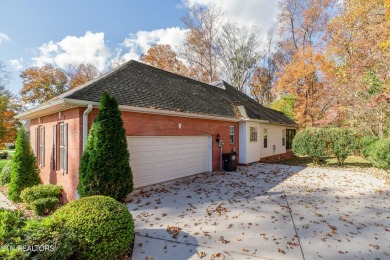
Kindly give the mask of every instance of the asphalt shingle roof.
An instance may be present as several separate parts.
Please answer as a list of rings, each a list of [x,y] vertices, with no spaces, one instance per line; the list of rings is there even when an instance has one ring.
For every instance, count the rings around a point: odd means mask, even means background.
[[[120,105],[167,110],[205,115],[228,118],[239,118],[243,117],[241,110],[245,109],[246,115],[251,119],[266,120],[275,123],[290,125],[295,125],[294,122],[281,112],[266,108],[224,81],[223,84],[225,89],[207,84],[153,67],[133,60],[128,62],[112,72],[82,87],[64,94],[62,97],[74,99],[99,102],[102,94],[105,90],[115,97]]]

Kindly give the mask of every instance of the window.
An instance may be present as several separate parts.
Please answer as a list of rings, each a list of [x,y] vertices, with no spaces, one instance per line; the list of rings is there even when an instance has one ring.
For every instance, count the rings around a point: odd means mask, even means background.
[[[67,149],[68,137],[67,132],[68,124],[64,123],[61,123],[60,126],[60,170],[63,170],[61,171],[66,172],[67,170]]]
[[[43,166],[44,166],[45,160],[45,129],[42,125],[39,130],[40,135],[39,142],[39,150],[40,148],[39,157],[40,165]]]
[[[282,130],[282,146],[285,146],[285,130]]]
[[[234,144],[234,126],[230,126],[230,144]]]
[[[53,170],[57,170],[57,125],[53,125]]]
[[[264,148],[267,148],[268,144],[268,131],[265,127],[264,132]]]
[[[35,157],[38,157],[38,128],[37,126],[34,130],[34,151]]]
[[[250,127],[250,142],[257,142],[257,127]]]

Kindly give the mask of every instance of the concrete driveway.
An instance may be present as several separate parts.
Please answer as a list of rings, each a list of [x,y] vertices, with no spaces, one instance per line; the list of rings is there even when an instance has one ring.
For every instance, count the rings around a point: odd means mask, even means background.
[[[293,167],[277,165],[258,164],[250,167],[241,167],[238,172],[226,173],[202,174],[162,184],[150,186],[134,192],[127,205],[135,220],[136,235],[133,255],[133,259],[282,259],[390,259],[390,189],[381,181],[366,174],[313,168]]]

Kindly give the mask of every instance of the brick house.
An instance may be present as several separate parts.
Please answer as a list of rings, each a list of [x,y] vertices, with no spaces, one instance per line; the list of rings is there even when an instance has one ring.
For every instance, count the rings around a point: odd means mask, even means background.
[[[71,90],[17,116],[17,118],[30,121],[30,133],[31,143],[37,158],[43,183],[52,183],[64,186],[64,200],[69,201],[77,198],[78,170],[80,160],[90,127],[97,115],[101,95],[106,90],[117,99],[124,123],[130,155],[130,163],[134,177],[135,188],[199,173],[216,171],[220,169],[220,148],[217,139],[223,142],[222,154],[235,150],[238,155],[238,162],[243,165],[285,155],[291,147],[291,143],[297,125],[282,113],[263,106],[223,81],[206,84],[149,66],[136,61],[130,61],[116,69],[84,85]]]

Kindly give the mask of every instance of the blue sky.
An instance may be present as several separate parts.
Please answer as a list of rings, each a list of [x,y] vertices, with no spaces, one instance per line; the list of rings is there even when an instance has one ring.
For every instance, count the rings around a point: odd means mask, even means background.
[[[19,78],[20,71],[32,66],[42,66],[49,63],[61,68],[65,68],[72,63],[88,62],[94,64],[101,72],[105,71],[116,62],[132,59],[136,59],[154,43],[171,44],[175,50],[179,48],[186,29],[180,20],[187,12],[188,7],[195,4],[201,4],[208,5],[212,3],[220,6],[225,13],[226,21],[235,22],[241,25],[258,26],[265,32],[274,23],[277,8],[276,1],[268,0],[178,0],[148,0],[138,1],[132,0],[96,1],[86,0],[79,1],[71,0],[64,1],[34,0],[0,0],[0,60],[6,64],[13,77],[8,87],[15,95],[20,91],[22,84]]]

